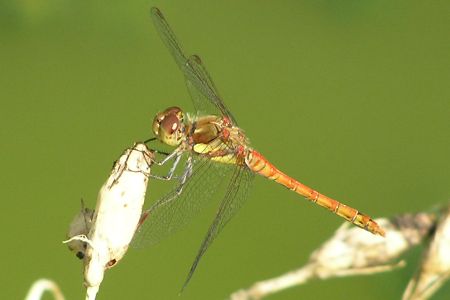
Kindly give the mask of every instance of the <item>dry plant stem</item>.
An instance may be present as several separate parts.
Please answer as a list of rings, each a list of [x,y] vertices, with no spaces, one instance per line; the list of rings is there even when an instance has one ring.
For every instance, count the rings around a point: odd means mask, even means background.
[[[378,273],[392,271],[392,270],[406,266],[406,262],[403,260],[400,261],[392,264],[371,267],[356,269],[337,271],[335,273],[335,277],[360,276],[363,275],[370,275]],[[322,279],[327,279],[327,277],[322,277],[324,278],[319,278]],[[330,277],[334,277],[334,276],[330,276]]]
[[[248,290],[241,290],[235,293],[231,296],[231,300],[247,300],[251,299],[253,300],[260,299],[269,295],[294,286],[304,284],[310,280],[318,278],[315,272],[316,266],[313,264],[309,264],[300,269],[287,273],[275,278],[255,283]],[[395,264],[350,270],[345,270],[335,273],[335,277],[340,277],[364,275],[370,275],[376,273],[390,271],[394,269],[403,267],[406,265],[404,261],[401,261]],[[319,279],[326,279],[333,276],[327,276]]]
[[[385,238],[374,236],[369,233],[345,224],[336,231],[333,237],[312,253],[308,263],[297,271],[293,271],[275,278],[256,283],[247,290],[240,290],[231,296],[232,300],[259,299],[268,295],[293,286],[303,284],[312,279],[325,279],[335,277],[368,275],[377,273],[390,271],[405,265],[403,260],[398,261],[403,254],[412,247],[420,243],[429,232],[434,223],[434,215],[430,214],[420,213],[415,215],[407,214],[390,219],[376,219],[378,224],[387,230]]]
[[[88,286],[86,292],[86,300],[95,300],[96,298],[96,296],[99,290],[99,286]]]
[[[434,234],[422,258],[420,266],[414,277],[410,281],[403,295],[403,300],[423,300],[428,299],[447,281],[450,276],[450,204],[442,213],[440,217]]]
[[[304,284],[315,276],[313,272],[314,266],[308,265],[298,270],[292,271],[276,278],[258,282],[253,285],[247,290],[242,290],[238,291],[231,296],[231,300],[237,300],[258,299],[288,288],[297,285]]]
[[[55,300],[65,300],[65,298],[62,292],[57,284],[53,281],[49,279],[41,278],[34,282],[30,289],[25,298],[25,300],[38,300],[42,299],[43,294],[47,291],[51,293]]]
[[[86,248],[84,255],[84,284],[87,290],[86,299],[93,300],[98,292],[106,269],[113,267],[125,254],[141,218],[142,208],[144,202],[153,155],[144,144],[136,144],[131,148],[127,149],[121,157],[117,160],[109,177],[100,190],[98,199],[94,214],[87,237],[80,235],[71,238],[72,242],[78,240],[85,244]],[[83,225],[78,228],[82,231],[87,230],[88,226]]]

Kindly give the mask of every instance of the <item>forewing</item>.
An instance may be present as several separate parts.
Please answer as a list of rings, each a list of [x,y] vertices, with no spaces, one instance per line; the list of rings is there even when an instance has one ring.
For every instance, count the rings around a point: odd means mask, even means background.
[[[195,271],[200,260],[208,248],[223,228],[237,212],[244,202],[247,197],[248,190],[254,176],[254,173],[247,168],[243,166],[242,167],[236,168],[232,178],[228,185],[227,190],[213,221],[204,239],[193,263],[182,289],[186,287]]]
[[[179,43],[178,42],[174,33],[167,22],[162,13],[158,8],[154,7],[151,10],[151,16],[154,24],[163,42],[166,46],[170,52],[175,61],[179,67],[183,72],[187,67],[187,58],[184,53]]]
[[[173,31],[170,27],[160,10],[154,7],[151,10],[152,19],[162,40],[170,52],[181,71],[183,72],[188,90],[191,96],[194,106],[198,113],[205,114],[222,115],[228,117],[237,126],[234,118],[224,104],[209,74],[203,64],[201,60],[197,55],[193,55],[187,58],[182,49]]]
[[[188,60],[189,68],[192,72],[192,76],[186,76],[186,84],[195,108],[199,113],[208,114],[220,115],[228,117],[235,126],[237,126],[237,122],[231,113],[226,107],[217,89],[200,57],[196,55],[191,55]]]

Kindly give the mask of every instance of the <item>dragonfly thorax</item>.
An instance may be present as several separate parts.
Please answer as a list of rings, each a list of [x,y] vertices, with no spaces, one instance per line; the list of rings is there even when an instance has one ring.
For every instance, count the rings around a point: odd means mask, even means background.
[[[220,137],[220,134],[222,130],[222,127],[220,123],[220,118],[216,116],[212,115],[203,116],[192,118],[188,118],[186,125],[186,130],[188,137],[188,141],[191,145],[196,144],[207,144],[216,139]]]
[[[170,107],[165,110],[157,114],[154,119],[152,128],[155,135],[160,141],[168,145],[172,146],[176,146],[180,145],[185,138],[186,134],[185,135],[184,115],[182,111],[179,107]]]

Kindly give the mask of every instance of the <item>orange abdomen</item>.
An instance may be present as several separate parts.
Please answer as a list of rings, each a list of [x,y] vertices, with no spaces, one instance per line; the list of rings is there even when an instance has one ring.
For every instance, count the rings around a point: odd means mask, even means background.
[[[291,190],[301,195],[311,201],[325,208],[342,217],[348,221],[374,234],[384,236],[385,234],[384,230],[373,220],[368,216],[351,207],[350,207],[324,195],[290,177],[279,170],[257,151],[249,149],[246,158],[246,165],[253,171],[269,179],[273,180]]]

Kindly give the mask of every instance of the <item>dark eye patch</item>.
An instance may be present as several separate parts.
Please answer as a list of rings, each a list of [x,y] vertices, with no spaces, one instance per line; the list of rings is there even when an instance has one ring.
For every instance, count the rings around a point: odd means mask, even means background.
[[[178,118],[176,115],[172,114],[168,115],[167,115],[161,123],[160,125],[161,127],[166,133],[171,134],[176,131],[180,127],[180,123]]]
[[[76,257],[80,259],[83,259],[85,255],[84,252],[79,251],[76,253]]]

